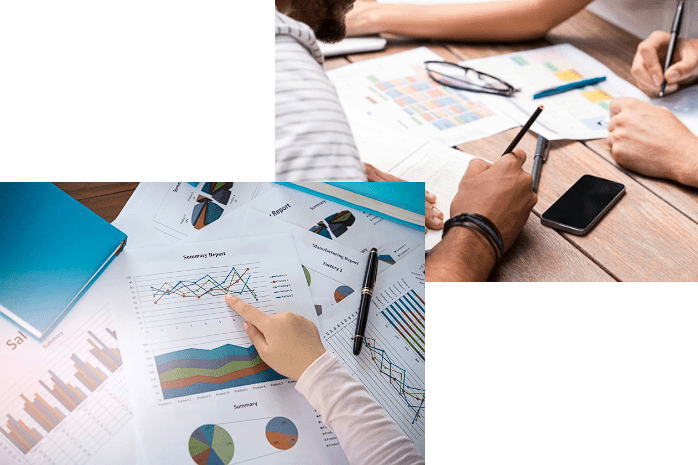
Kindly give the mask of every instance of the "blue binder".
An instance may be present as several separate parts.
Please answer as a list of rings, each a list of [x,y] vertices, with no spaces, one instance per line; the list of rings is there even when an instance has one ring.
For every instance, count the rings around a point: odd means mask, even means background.
[[[126,235],[51,183],[0,183],[0,312],[40,340],[54,327],[125,245]]]

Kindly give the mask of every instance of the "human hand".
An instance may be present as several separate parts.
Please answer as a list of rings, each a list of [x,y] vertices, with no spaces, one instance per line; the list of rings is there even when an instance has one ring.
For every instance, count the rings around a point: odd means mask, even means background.
[[[655,31],[645,40],[639,44],[633,63],[631,71],[636,80],[637,86],[650,97],[658,97],[664,77],[664,64],[668,51],[668,46],[671,36],[668,32],[660,31]],[[676,61],[668,69],[666,74],[667,86],[664,94],[672,93],[678,90],[679,86],[693,84],[698,78],[698,40],[689,40],[678,38],[674,57]]]
[[[246,320],[242,325],[256,348],[262,360],[281,375],[297,380],[310,365],[326,351],[322,343],[317,327],[309,320],[299,315],[287,312],[268,315],[230,293],[225,296],[226,303]]]
[[[359,36],[376,34],[380,32],[379,20],[377,20],[376,13],[381,6],[374,0],[356,0],[351,11],[348,12],[345,19],[347,37],[354,36]]]
[[[634,99],[626,98],[613,99],[610,106],[609,143],[612,155],[616,162],[626,168],[648,176],[669,179],[698,188],[698,138],[668,109],[660,107]]]
[[[425,190],[425,223],[427,228],[437,230],[443,229],[444,224],[443,219],[443,213],[437,208],[435,204],[437,199],[435,195]]]
[[[492,164],[480,159],[475,159],[471,161],[459,185],[458,191],[451,205],[451,218],[463,213],[478,213],[490,219],[497,227],[502,235],[505,251],[509,249],[524,226],[537,200],[536,194],[531,191],[532,185],[532,176],[521,168],[527,158],[524,151],[517,149],[513,153],[507,154]]]

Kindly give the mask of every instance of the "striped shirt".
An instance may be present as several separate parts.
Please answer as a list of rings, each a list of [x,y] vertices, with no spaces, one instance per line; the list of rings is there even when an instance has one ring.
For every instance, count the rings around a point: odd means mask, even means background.
[[[313,32],[310,27],[275,11],[276,20],[275,31],[275,181],[365,181],[366,177],[351,130],[335,89],[322,67],[324,60]]]

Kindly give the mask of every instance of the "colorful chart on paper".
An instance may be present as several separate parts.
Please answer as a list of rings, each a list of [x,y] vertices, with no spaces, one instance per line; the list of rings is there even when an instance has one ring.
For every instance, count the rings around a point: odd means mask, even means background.
[[[440,85],[431,79],[422,65],[416,65],[411,67],[415,75],[383,81],[374,76],[368,76],[374,97],[366,97],[373,103],[377,103],[377,99],[385,101],[391,101],[400,106],[404,112],[408,114],[415,123],[432,125],[439,130],[443,130],[467,124],[496,114],[481,101],[474,101],[470,98],[472,94]]]

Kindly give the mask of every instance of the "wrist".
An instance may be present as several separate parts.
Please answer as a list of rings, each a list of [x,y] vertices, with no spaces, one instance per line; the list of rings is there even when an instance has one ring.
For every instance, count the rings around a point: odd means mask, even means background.
[[[485,281],[496,264],[496,256],[489,242],[478,232],[462,227],[453,227],[444,237],[442,241],[436,246],[429,256],[427,262],[427,281]]]
[[[390,5],[376,4],[371,3],[370,6],[366,6],[361,16],[361,21],[359,27],[364,35],[380,34],[382,32],[382,20],[383,16],[382,11],[384,7]]]
[[[678,182],[687,186],[698,187],[698,137],[692,136],[692,143],[684,145],[683,154],[680,158],[674,178]]]

